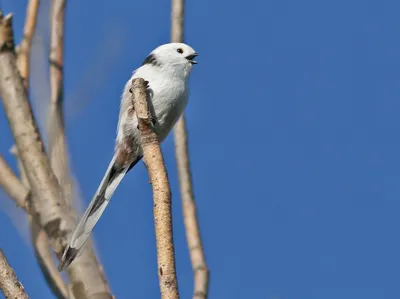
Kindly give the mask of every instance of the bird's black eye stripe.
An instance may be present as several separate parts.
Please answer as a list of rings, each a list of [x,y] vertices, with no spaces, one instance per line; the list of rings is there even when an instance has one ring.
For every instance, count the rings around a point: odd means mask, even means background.
[[[149,64],[150,64],[154,66],[161,66],[161,63],[159,62],[154,54],[150,54],[145,60],[142,64],[142,65]]]
[[[183,53],[183,49],[182,48],[178,48],[177,51],[178,53],[182,54]]]

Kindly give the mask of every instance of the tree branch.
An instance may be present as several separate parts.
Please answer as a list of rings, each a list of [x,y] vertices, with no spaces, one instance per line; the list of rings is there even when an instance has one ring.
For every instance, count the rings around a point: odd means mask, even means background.
[[[141,139],[144,162],[147,167],[153,191],[154,210],[154,216],[156,236],[158,265],[158,272],[161,294],[163,299],[175,299],[179,298],[178,287],[175,265],[173,237],[171,207],[171,195],[170,188],[161,150],[157,136],[152,127],[151,118],[147,103],[147,99],[146,82],[141,78],[137,78],[132,81],[132,98],[134,110],[136,113]]]
[[[30,200],[30,192],[28,188],[26,188],[16,176],[12,170],[7,164],[0,154],[0,186],[4,189],[11,199],[12,199],[16,202],[17,206],[21,207],[29,213],[31,213]]]
[[[39,217],[41,226],[45,230],[54,251],[58,258],[60,258],[76,224],[76,215],[69,204],[65,199],[51,168],[28,100],[27,93],[16,67],[16,56],[14,50],[11,16],[0,17],[0,94],[20,156],[23,165],[32,191],[34,201],[32,206]],[[71,281],[73,290],[76,298],[111,298],[108,286],[100,269],[96,258],[91,250],[85,250],[82,255],[67,271]]]
[[[32,215],[29,211],[27,217],[30,225],[31,237],[33,248],[40,267],[45,278],[49,286],[57,298],[67,298],[67,292],[65,284],[60,274],[57,270],[54,259],[52,255],[48,238],[43,228],[40,227],[40,224],[33,213]],[[24,85],[27,91],[29,90],[30,64],[30,59],[31,47],[37,20],[40,0],[29,0],[25,22],[23,39],[17,51],[17,67],[21,76],[24,81]],[[14,146],[11,151],[17,159],[19,167],[23,187],[29,188],[29,183],[22,165],[19,158],[18,151]]]
[[[38,11],[40,0],[29,0],[28,5],[25,22],[24,31],[24,35],[20,45],[18,49],[18,54],[17,63],[20,74],[24,81],[24,85],[27,90],[29,90],[30,60],[30,56],[32,41],[34,33],[36,26]]]
[[[186,235],[194,276],[194,291],[193,298],[199,299],[203,298],[206,299],[208,295],[209,275],[201,239],[193,191],[189,159],[185,121],[183,116],[174,130],[175,136],[175,146],[181,196],[183,208],[184,220]]]
[[[67,221],[63,221],[60,216],[63,209],[66,205],[63,199],[60,195],[58,184],[51,170],[38,129],[29,104],[26,90],[16,68],[16,57],[12,40],[12,30],[11,17],[0,18],[0,94],[10,125],[13,134],[16,141],[18,152],[27,175],[33,193],[38,201],[34,203],[35,209],[40,215],[42,225],[47,228],[56,248],[56,252],[62,252],[62,247],[57,240],[60,235],[56,233],[55,224],[59,222],[65,222],[67,228]]]
[[[175,149],[180,188],[183,210],[185,227],[187,240],[194,276],[194,291],[193,298],[200,299],[205,299],[208,297],[209,277],[209,270],[206,263],[204,252],[201,240],[200,232],[196,209],[196,204],[194,199],[193,186],[190,165],[188,145],[188,139],[186,125],[185,114],[178,121],[174,128]],[[184,30],[184,0],[172,0],[171,40],[173,42],[183,42]]]
[[[5,296],[6,298],[19,299],[25,299],[29,298],[24,289],[23,285],[19,281],[14,271],[10,266],[2,250],[0,248],[0,288]]]
[[[172,4],[171,25],[171,42],[183,42],[184,38],[184,0],[172,0]]]
[[[64,97],[63,90],[63,72],[64,64],[63,60],[64,52],[64,38],[65,16],[66,0],[52,0],[51,17],[50,65],[50,80],[51,94],[48,121],[49,149],[49,156],[52,169],[61,187],[65,198],[71,205],[72,201],[72,182],[68,165],[68,155],[64,121],[63,104]],[[101,266],[98,262],[92,250],[89,242],[88,246],[77,260],[74,266],[69,267],[67,271],[73,284],[72,291],[76,298],[81,298],[83,292],[90,288],[92,292],[101,291],[96,295],[102,298],[110,298],[111,294],[108,286]],[[82,285],[83,280],[86,284]]]
[[[65,10],[66,0],[53,0],[51,11],[51,30],[50,53],[50,82],[51,94],[48,121],[49,149],[49,155],[52,168],[64,193],[66,199],[70,202],[72,198],[72,184],[68,164],[68,158],[67,143],[65,133],[63,106],[63,63]]]
[[[30,215],[29,217],[29,223],[30,225],[32,242],[34,246],[35,254],[42,272],[50,289],[51,289],[53,293],[58,299],[62,299],[67,298],[67,289],[66,285],[63,280],[61,274],[58,270],[53,257],[51,253],[50,246],[47,236],[44,230],[38,226],[38,225]]]
[[[65,284],[60,274],[57,270],[53,256],[51,254],[49,242],[45,231],[40,227],[40,223],[32,209],[26,209],[31,233],[31,237],[35,254],[43,274],[49,286],[58,299],[67,298],[67,292]],[[19,159],[18,150],[13,146],[10,151],[16,158],[18,162],[18,166],[22,183],[18,181],[19,187],[21,189],[29,190],[29,183],[22,164]],[[14,173],[11,174],[15,177]],[[15,197],[14,200],[18,200]]]

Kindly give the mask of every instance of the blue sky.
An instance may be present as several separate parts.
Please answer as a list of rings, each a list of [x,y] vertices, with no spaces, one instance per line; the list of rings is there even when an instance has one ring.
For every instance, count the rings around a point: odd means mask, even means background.
[[[279,1],[216,1],[187,1],[185,38],[200,54],[191,78],[191,96],[187,114],[194,182],[202,234],[208,263],[211,270],[210,298],[325,299],[352,299],[399,298],[400,243],[399,239],[400,181],[400,37],[399,2],[394,0],[348,1],[287,0]],[[130,74],[154,47],[169,41],[170,1],[69,1],[67,6],[65,76],[67,131],[72,164],[86,205],[95,191],[112,156],[121,91]],[[159,298],[151,191],[144,165],[140,163],[121,185],[95,231],[95,241],[111,287],[117,298],[132,298],[132,288],[139,298]],[[10,221],[10,213],[16,219],[22,219],[1,194],[0,225],[2,229],[0,244],[32,298],[53,298],[43,280],[26,239]],[[181,298],[190,298],[192,290],[192,273],[185,239],[173,148],[173,138],[168,138],[162,146],[172,186],[175,247]],[[16,36],[20,40],[26,0],[1,0],[6,12],[14,11]],[[0,108],[0,151],[15,168],[15,162],[7,152],[13,142],[4,114]],[[43,115],[46,98],[43,90],[33,92],[37,116]],[[39,67],[32,84],[43,82]],[[40,56],[33,65],[40,66]],[[17,227],[23,227],[21,220],[17,220]],[[48,21],[45,14],[40,23]]]

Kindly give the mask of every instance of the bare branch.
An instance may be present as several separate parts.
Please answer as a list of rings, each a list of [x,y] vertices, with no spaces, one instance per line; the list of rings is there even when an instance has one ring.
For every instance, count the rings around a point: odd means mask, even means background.
[[[49,286],[57,298],[62,299],[63,298],[67,298],[66,287],[61,275],[58,271],[53,257],[51,254],[49,241],[47,236],[44,230],[40,226],[38,219],[36,219],[33,211],[30,212],[33,214],[28,213],[27,217],[29,222],[32,243],[37,260],[44,276]],[[16,157],[18,163],[18,167],[22,183],[24,188],[30,188],[28,179],[27,179],[25,171],[19,157],[18,151],[14,145],[10,150],[12,154]]]
[[[29,298],[24,289],[23,285],[19,281],[14,271],[10,266],[2,250],[0,248],[0,288],[5,296],[6,298],[21,299]]]
[[[67,144],[65,132],[63,106],[64,95],[63,94],[63,64],[65,13],[66,0],[52,0],[51,17],[50,66],[50,81],[51,93],[48,123],[49,147],[49,154],[51,165],[61,187],[65,198],[71,205],[72,201],[72,182],[68,165],[68,157]],[[89,245],[86,249],[78,259],[74,266],[69,267],[67,271],[73,285],[72,290],[74,297],[81,298],[83,293],[90,291],[95,294],[96,298],[110,298],[111,294],[101,267]],[[83,280],[86,284],[82,285]]]
[[[153,191],[154,209],[154,216],[156,236],[158,265],[158,272],[161,294],[163,299],[174,299],[179,298],[178,285],[176,274],[174,252],[171,207],[171,197],[170,188],[161,150],[157,136],[152,127],[150,113],[148,109],[147,101],[146,82],[141,78],[137,78],[132,81],[132,99],[135,112],[136,112],[141,139],[141,144],[143,151],[144,162],[147,167]]]
[[[16,176],[12,170],[7,164],[0,154],[0,186],[4,189],[11,199],[15,200],[18,206],[24,208],[28,213],[32,212],[30,210],[29,200],[30,192],[28,188],[26,188]]]
[[[29,0],[28,5],[26,16],[24,31],[24,35],[20,45],[18,49],[18,55],[17,64],[20,74],[24,81],[24,85],[27,90],[29,90],[30,60],[30,56],[32,41],[34,33],[36,26],[38,11],[40,0]]]
[[[180,120],[180,125],[177,125],[174,130],[175,136],[175,146],[180,187],[183,209],[185,229],[186,229],[186,236],[193,270],[194,272],[194,291],[193,298],[199,299],[202,298],[206,299],[208,295],[209,274],[202,245],[196,209],[196,204],[194,198],[189,160],[187,136],[185,128],[185,119],[183,116]]]
[[[67,294],[66,287],[60,273],[57,270],[53,256],[51,254],[49,241],[45,232],[40,226],[37,220],[29,213],[33,211],[28,211],[28,216],[31,232],[31,237],[36,256],[38,260],[41,269],[49,286],[57,297],[58,298],[67,298]],[[40,0],[30,0],[28,4],[25,23],[23,40],[18,48],[17,65],[19,72],[24,82],[25,87],[27,91],[29,90],[30,60],[31,47],[37,20],[39,4]],[[28,191],[29,184],[24,170],[19,158],[18,151],[14,146],[12,150],[18,161],[23,187]]]
[[[171,26],[171,42],[183,42],[184,38],[184,0],[172,0],[172,5]]]
[[[59,298],[67,298],[67,293],[65,284],[60,274],[57,270],[53,256],[51,255],[50,246],[47,236],[45,232],[40,226],[37,218],[35,220],[33,211],[29,211],[27,215],[31,232],[31,237],[36,256],[38,260],[41,269],[49,286],[55,295]],[[21,180],[23,185],[22,187],[28,190],[29,184],[28,180],[26,176],[25,171],[22,164],[19,158],[18,151],[13,145],[11,151],[15,156],[18,162],[18,166],[20,173]]]
[[[200,299],[205,299],[208,297],[209,277],[209,271],[206,262],[200,234],[199,224],[197,219],[196,204],[194,198],[193,187],[190,165],[188,146],[188,140],[185,117],[183,114],[174,127],[175,149],[183,209],[185,227],[187,240],[194,276],[194,289],[193,298]],[[171,42],[183,42],[184,30],[184,0],[172,0]]]
[[[55,254],[60,258],[76,224],[76,216],[70,205],[65,199],[51,168],[45,152],[42,140],[27,97],[27,93],[16,67],[16,58],[13,41],[11,16],[4,17],[0,16],[0,94],[20,156],[23,165],[27,175],[34,199],[33,206],[40,219],[40,223],[46,232]],[[68,270],[68,274],[73,285],[72,287],[76,298],[111,298],[110,292],[95,256],[91,250],[85,250],[82,255]]]
[[[42,225],[45,227],[54,242],[55,251],[61,254],[65,236],[65,231],[72,230],[72,227],[68,227],[69,222],[62,218],[63,212],[69,210],[59,191],[59,187],[56,179],[51,170],[30,105],[28,101],[26,90],[16,68],[16,57],[13,46],[14,45],[8,41],[12,40],[11,18],[0,18],[0,94],[11,129],[14,136],[20,157],[36,200],[34,204],[36,210],[40,215]],[[57,232],[56,227],[62,221],[64,233]],[[4,33],[8,31],[8,36]]]
[[[68,155],[64,124],[63,103],[63,60],[65,12],[66,0],[52,0],[51,19],[50,64],[50,84],[51,94],[48,121],[49,147],[49,155],[52,169],[57,178],[67,200],[71,202],[72,196],[72,184],[68,164]]]
[[[32,242],[34,246],[36,258],[37,258],[41,269],[48,284],[54,294],[59,298],[68,298],[67,292],[67,288],[63,280],[60,272],[58,272],[55,262],[50,250],[50,245],[46,234],[44,230],[40,228],[31,216],[29,216],[29,219],[31,231]]]

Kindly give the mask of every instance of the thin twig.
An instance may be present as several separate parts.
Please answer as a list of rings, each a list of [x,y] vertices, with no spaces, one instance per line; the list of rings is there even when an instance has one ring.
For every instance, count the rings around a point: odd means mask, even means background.
[[[53,171],[61,187],[65,199],[72,205],[72,180],[68,165],[68,157],[67,144],[65,132],[63,104],[64,97],[63,88],[63,72],[64,64],[63,60],[64,52],[64,36],[65,18],[66,0],[52,0],[51,17],[50,65],[50,81],[51,93],[48,120],[49,150],[50,163]],[[90,248],[90,241],[82,255],[78,258],[80,265],[77,263],[75,266],[69,267],[68,271],[72,284],[77,284],[71,288],[75,298],[81,298],[83,292],[99,290],[97,296],[102,296],[102,298],[111,298],[111,291],[107,284],[104,273],[93,252]],[[94,277],[87,277],[92,271],[96,272]],[[87,281],[83,287],[81,281]],[[84,271],[78,271],[83,267]]]
[[[23,286],[17,277],[14,271],[10,266],[2,250],[0,248],[0,288],[5,296],[7,298],[18,299],[22,299],[29,298],[25,291]]]
[[[33,204],[35,211],[39,217],[41,226],[45,230],[55,254],[60,258],[77,222],[77,218],[69,203],[65,199],[56,179],[51,169],[36,122],[33,116],[32,111],[23,82],[17,70],[12,31],[11,16],[4,17],[0,16],[0,94],[11,129],[14,136],[20,157],[28,178],[34,200]],[[67,271],[76,298],[112,298],[110,292],[95,256],[91,250],[85,250],[72,266]]]
[[[43,274],[49,286],[57,298],[67,298],[67,294],[66,287],[61,275],[57,270],[54,259],[51,253],[49,241],[44,230],[33,216],[28,214],[27,216],[30,227],[32,242],[36,256]],[[31,46],[36,25],[40,0],[30,0],[28,4],[24,29],[24,36],[17,51],[17,66],[24,83],[27,93],[29,90],[30,60]],[[28,180],[19,158],[17,149],[13,146],[12,151],[17,159],[23,186],[30,189]]]
[[[68,298],[67,289],[60,272],[58,270],[55,262],[50,250],[50,245],[46,234],[44,230],[40,228],[31,216],[29,216],[29,222],[31,230],[31,234],[32,242],[34,246],[36,258],[37,258],[41,269],[44,276],[50,288],[55,296],[59,299]]]
[[[202,244],[194,197],[193,187],[190,164],[188,146],[188,136],[186,126],[185,114],[178,121],[174,128],[175,149],[180,188],[183,210],[186,235],[194,276],[194,287],[193,298],[200,299],[206,299],[208,296],[209,282],[209,270],[206,263],[204,252]],[[184,0],[172,0],[171,42],[183,42],[184,30]]]
[[[200,299],[206,299],[208,295],[209,273],[206,262],[201,239],[193,191],[187,143],[187,136],[185,128],[185,119],[181,117],[180,124],[176,126],[174,130],[175,136],[175,147],[180,187],[181,196],[183,208],[184,222],[186,231],[186,235],[194,276],[194,289],[193,298]]]
[[[171,42],[183,42],[184,38],[184,0],[172,0],[172,4],[171,25]]]
[[[31,237],[36,256],[43,274],[49,286],[58,299],[64,298],[67,298],[67,292],[66,287],[61,275],[57,270],[53,256],[51,255],[50,246],[46,233],[40,226],[40,224],[31,208],[30,210],[26,210],[28,214],[27,215],[28,220],[31,232]],[[15,177],[14,173],[11,174],[18,180],[18,185],[21,190],[30,191],[29,182],[27,178],[22,164],[19,158],[18,151],[14,145],[10,151],[17,159],[19,172],[20,172],[21,182]],[[17,198],[9,196],[17,202]]]
[[[161,294],[163,299],[175,299],[179,298],[178,287],[175,264],[172,224],[171,205],[171,195],[170,188],[161,150],[157,136],[152,127],[150,113],[148,109],[147,101],[146,82],[141,78],[137,78],[132,81],[132,98],[134,109],[137,117],[141,140],[144,162],[147,167],[153,191],[154,210],[154,216],[156,236],[158,265],[158,272]]]
[[[27,90],[29,90],[30,60],[30,56],[32,41],[34,33],[36,26],[38,11],[40,0],[29,0],[28,4],[25,22],[23,38],[18,49],[18,54],[17,63],[20,74],[24,81],[24,85]]]
[[[0,154],[0,185],[5,191],[9,196],[12,199],[16,202],[17,206],[21,207],[31,214],[31,210],[29,202],[30,192],[28,188],[26,188],[16,176],[12,170],[7,164]]]
[[[72,196],[72,184],[68,164],[68,156],[64,122],[63,105],[63,65],[65,13],[66,0],[53,0],[51,10],[51,30],[50,53],[50,87],[51,93],[48,120],[49,150],[49,155],[52,169],[57,178],[67,200],[71,202]]]
[[[40,215],[41,222],[48,232],[54,242],[55,251],[61,253],[63,248],[62,244],[67,242],[57,239],[63,235],[56,232],[60,222],[64,222],[64,230],[73,230],[67,226],[69,222],[61,217],[68,209],[59,191],[59,187],[56,179],[51,170],[40,135],[37,125],[33,116],[32,112],[22,80],[16,68],[16,56],[14,50],[13,44],[9,42],[12,33],[11,26],[11,18],[0,18],[0,46],[3,45],[0,49],[0,95],[10,124],[11,130],[15,138],[18,151],[20,157],[30,184],[32,192],[37,200],[34,204],[36,212]],[[3,33],[8,32],[9,36]]]

